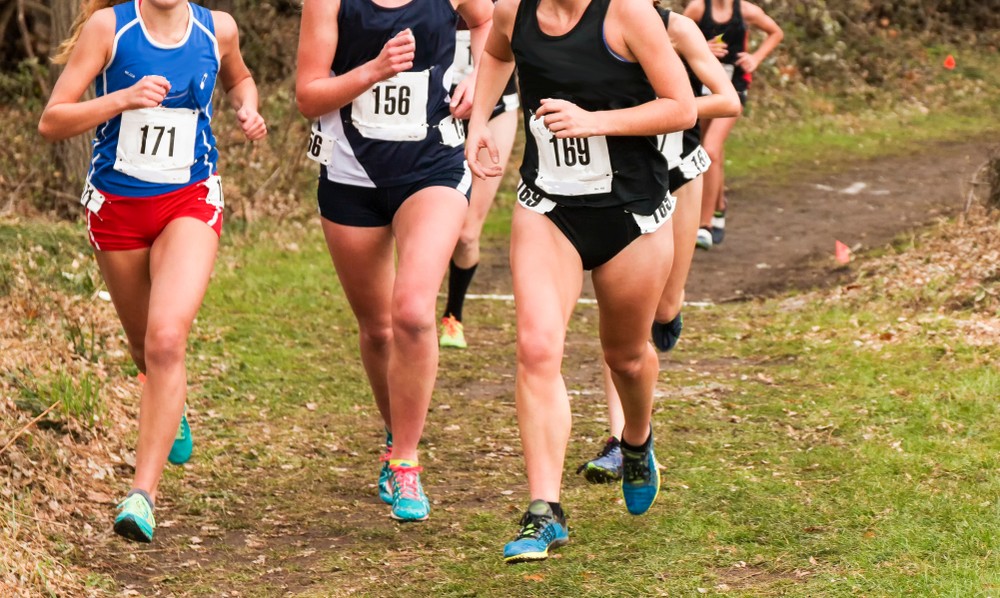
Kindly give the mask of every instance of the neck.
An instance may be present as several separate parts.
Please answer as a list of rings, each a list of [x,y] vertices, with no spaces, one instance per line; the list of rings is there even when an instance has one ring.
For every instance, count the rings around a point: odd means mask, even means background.
[[[168,7],[160,6],[153,0],[141,0],[139,9],[142,19],[149,34],[153,36],[157,41],[167,43],[175,43],[182,40],[188,28],[189,10],[187,1],[177,2]]]

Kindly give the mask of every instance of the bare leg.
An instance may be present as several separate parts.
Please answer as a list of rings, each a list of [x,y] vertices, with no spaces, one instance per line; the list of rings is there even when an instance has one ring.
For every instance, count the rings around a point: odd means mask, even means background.
[[[684,298],[684,292],[695,249],[695,241],[698,229],[699,215],[699,206],[702,195],[703,180],[700,175],[676,191],[677,206],[672,217],[672,226],[674,238],[674,256],[668,279],[660,299],[655,316],[655,320],[662,323],[670,322],[680,313]]]
[[[711,226],[711,218],[718,205],[722,193],[724,181],[724,148],[725,142],[737,121],[738,117],[720,118],[702,121],[702,143],[712,162],[708,170],[704,175],[704,183],[700,226]]]
[[[515,395],[519,426],[527,473],[530,498],[559,502],[564,459],[571,428],[571,416],[569,400],[561,370],[566,328],[583,284],[582,264],[574,247],[546,216],[515,205],[512,224],[511,257],[517,324],[517,363]]]
[[[119,314],[129,338],[143,338],[141,349],[129,341],[133,355],[138,355],[137,364],[147,373],[140,403],[139,428],[134,487],[145,491],[155,500],[158,485],[183,412],[187,387],[185,360],[188,333],[206,292],[218,245],[218,237],[212,229],[196,219],[182,218],[169,223],[148,251],[98,252],[98,262],[106,279],[115,305],[122,307]],[[141,323],[141,315],[145,309],[147,320]]]
[[[389,356],[387,377],[393,425],[393,459],[417,460],[417,445],[422,433],[435,382],[438,363],[438,342],[435,324],[436,298],[466,213],[467,199],[455,189],[444,187],[430,187],[421,190],[406,200],[395,216],[392,226],[399,256],[396,278],[392,294],[392,342]]]
[[[392,233],[389,227],[356,227],[340,225],[322,218],[323,230],[336,272],[359,325],[359,341],[361,357],[377,406],[387,429],[392,430],[387,377],[390,345],[392,341],[391,300],[395,276]]]

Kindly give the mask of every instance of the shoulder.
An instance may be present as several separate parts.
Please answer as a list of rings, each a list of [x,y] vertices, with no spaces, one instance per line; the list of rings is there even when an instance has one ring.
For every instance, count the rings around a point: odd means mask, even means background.
[[[114,7],[108,7],[96,11],[87,21],[84,25],[82,32],[87,32],[99,34],[109,33],[113,35],[116,29],[117,18]]]
[[[762,8],[752,3],[740,0],[740,9],[744,18],[755,18],[765,16],[767,15]]]
[[[221,11],[216,11],[212,10],[211,15],[214,25],[216,36],[220,43],[238,38],[238,27],[233,17],[228,13]]]
[[[655,16],[655,22],[663,23],[654,4],[646,0],[610,0],[609,8],[609,12],[614,13],[616,17],[627,19],[626,24],[633,23],[630,19],[641,18],[649,18]]]
[[[693,0],[684,8],[683,15],[694,20],[699,20],[704,14],[705,8],[705,4],[703,0]]]
[[[494,20],[500,18],[513,20],[515,17],[521,2],[520,0],[498,0],[494,6],[494,12],[493,16]]]

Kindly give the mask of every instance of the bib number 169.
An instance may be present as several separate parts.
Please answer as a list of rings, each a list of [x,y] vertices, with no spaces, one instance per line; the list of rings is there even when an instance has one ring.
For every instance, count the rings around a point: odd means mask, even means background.
[[[566,138],[560,139],[554,136],[550,138],[550,143],[552,147],[556,167],[572,167],[578,165],[585,166],[589,165],[591,160],[588,138]]]

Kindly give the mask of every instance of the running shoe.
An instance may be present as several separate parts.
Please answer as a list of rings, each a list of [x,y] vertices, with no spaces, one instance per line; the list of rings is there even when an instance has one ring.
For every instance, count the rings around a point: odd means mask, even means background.
[[[151,542],[156,525],[152,505],[147,497],[139,491],[132,491],[117,507],[119,512],[114,521],[114,531],[119,535],[134,541],[147,543]]]
[[[654,320],[651,329],[652,340],[657,349],[663,352],[671,351],[677,344],[683,328],[683,322],[681,313],[678,313],[676,317],[667,323],[661,323]]]
[[[652,506],[659,492],[660,479],[653,449],[652,430],[650,428],[650,438],[646,452],[634,452],[622,446],[623,466],[622,491],[628,512],[634,515],[640,515],[646,512]]]
[[[423,521],[429,518],[430,505],[420,482],[419,474],[423,468],[418,466],[412,466],[390,465],[392,490],[392,501],[391,518],[401,521]]]
[[[392,447],[392,432],[386,431],[386,451],[379,457],[382,464],[379,476],[378,485],[379,497],[385,504],[392,504],[393,500],[391,476],[392,474],[389,465],[389,460],[391,459]]]
[[[556,517],[547,501],[538,499],[531,502],[527,510],[520,521],[521,529],[517,537],[512,541],[507,543],[504,548],[504,561],[509,564],[521,562],[547,560],[549,550],[563,546],[568,543],[568,531],[566,526],[565,517]]]
[[[440,347],[447,348],[453,348],[464,349],[468,347],[464,336],[464,331],[463,324],[453,316],[451,315],[442,318],[439,342]]]
[[[607,441],[597,457],[579,466],[577,473],[582,474],[587,481],[593,484],[606,484],[621,480],[623,468],[622,463],[622,455],[619,440],[612,435]]]
[[[722,209],[714,212],[711,222],[711,232],[713,244],[718,245],[723,243],[725,235],[726,215],[726,210]]]
[[[186,417],[186,405],[185,410],[182,416],[179,427],[170,451],[168,455],[168,461],[175,465],[181,465],[185,463],[190,459],[193,449],[193,441],[188,421]]]
[[[712,229],[709,227],[700,227],[697,233],[696,242],[696,247],[700,249],[707,250],[711,249],[713,244],[713,238]]]

